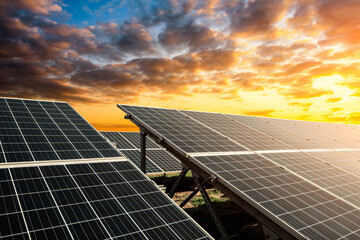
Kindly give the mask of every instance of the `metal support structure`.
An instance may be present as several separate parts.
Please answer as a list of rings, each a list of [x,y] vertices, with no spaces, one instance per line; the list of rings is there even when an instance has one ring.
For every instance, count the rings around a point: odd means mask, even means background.
[[[196,188],[183,202],[178,205],[181,207],[181,208],[185,206],[199,191],[199,188]]]
[[[177,178],[170,191],[168,195],[171,199],[173,197],[176,191],[177,186],[178,186],[181,181],[185,176],[190,169],[190,168],[183,164],[182,165],[182,170],[181,172]]]
[[[290,240],[303,239],[302,237],[297,235],[298,234],[283,224],[271,218],[267,215],[260,211],[252,205],[233,191],[235,190],[222,182],[220,182],[215,179],[215,181],[210,181],[211,184],[218,189],[232,200],[239,206],[246,211],[256,219],[263,225],[277,235],[281,239],[288,239]],[[125,118],[129,119],[141,129],[148,129],[147,134],[164,147],[171,153],[181,161],[184,165],[189,167],[192,171],[197,173],[203,179],[210,179],[211,175],[202,168],[196,164],[192,162],[191,158],[181,153],[177,147],[165,140],[162,136],[157,134],[145,125],[135,117],[128,114]],[[121,110],[126,111],[118,105]],[[176,188],[174,183],[173,189]]]
[[[262,226],[263,231],[265,238],[265,240],[279,240],[279,237],[265,226],[263,224]]]
[[[218,215],[213,207],[211,203],[211,201],[204,187],[203,183],[201,183],[200,178],[201,180],[200,176],[193,172],[192,173],[194,178],[195,184],[196,182],[197,187],[200,191],[204,200],[211,215],[215,223],[216,224],[221,235],[223,240],[228,240],[229,238],[225,229]]]
[[[146,173],[146,139],[147,133],[141,129],[140,132],[140,151],[141,149],[140,160],[141,164],[140,168],[143,173]]]

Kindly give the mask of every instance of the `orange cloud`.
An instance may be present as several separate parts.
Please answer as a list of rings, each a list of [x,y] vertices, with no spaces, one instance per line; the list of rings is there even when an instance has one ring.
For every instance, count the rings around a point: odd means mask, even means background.
[[[340,97],[337,97],[333,98],[329,98],[325,101],[328,103],[333,103],[341,101],[343,99]]]
[[[246,112],[246,115],[257,116],[263,116],[267,117],[272,115],[275,111],[276,110],[261,110],[257,111],[250,111]]]

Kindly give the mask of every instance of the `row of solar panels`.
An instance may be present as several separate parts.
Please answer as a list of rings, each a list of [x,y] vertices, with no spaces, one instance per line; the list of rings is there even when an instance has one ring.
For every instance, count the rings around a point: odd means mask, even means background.
[[[163,148],[149,138],[148,139],[146,145],[147,145],[146,158],[146,173],[160,173],[177,172],[181,170],[181,164],[179,160],[169,153]],[[107,138],[110,142],[114,142],[118,150],[126,157],[133,162],[136,166],[140,168],[140,132],[101,132],[101,134]]]
[[[126,159],[67,103],[16,99],[0,98],[0,239],[193,239],[210,239],[211,237],[198,225],[131,162]]]
[[[324,239],[360,239],[360,126],[351,125],[285,120],[257,117],[155,108],[142,107],[125,105],[118,106],[127,113],[136,124],[150,132],[158,138],[163,140],[163,144],[177,151],[203,171],[216,178],[218,182],[234,193],[295,238]]]
[[[184,152],[188,153],[209,152],[246,151],[306,149],[337,149],[356,148],[360,149],[360,127],[356,125],[337,124],[277,119],[226,114],[200,112],[190,111],[140,107],[132,106],[123,106],[123,109],[147,124],[160,135],[164,135],[170,141]]]

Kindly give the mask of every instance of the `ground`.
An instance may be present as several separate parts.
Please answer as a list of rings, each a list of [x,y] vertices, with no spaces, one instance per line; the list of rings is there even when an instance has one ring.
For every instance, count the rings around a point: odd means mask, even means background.
[[[210,186],[206,186],[207,192],[215,209],[224,225],[228,234],[230,239],[263,240],[264,236],[261,228],[257,221],[244,210],[239,207],[227,197],[218,190]],[[221,239],[221,236],[217,229],[216,225],[212,219],[205,203],[199,192],[185,205],[183,209],[200,225],[210,234],[216,239]],[[179,205],[195,188],[195,184],[189,172],[179,185],[177,191],[172,199]],[[175,181],[178,174],[168,174],[166,175],[160,175],[150,176],[150,178],[158,184],[166,186],[166,191],[168,192]]]

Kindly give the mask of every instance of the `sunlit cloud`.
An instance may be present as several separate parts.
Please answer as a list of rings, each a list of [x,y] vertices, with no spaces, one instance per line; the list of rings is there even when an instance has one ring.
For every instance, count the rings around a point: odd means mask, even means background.
[[[106,3],[90,1],[81,9],[74,10],[76,4],[53,0],[23,0],[19,1],[1,1],[0,6],[0,90],[1,96],[54,99],[70,102],[100,129],[126,129],[129,125],[120,118],[121,112],[116,109],[115,103],[126,103],[191,109],[275,117],[353,123],[360,123],[359,110],[360,84],[360,14],[360,3],[356,1],[316,0],[303,0],[299,1],[275,0],[234,1],[222,0],[200,1],[131,1],[118,4],[112,1]],[[102,121],[99,114],[92,114],[94,107],[106,109],[102,115],[107,119]]]

